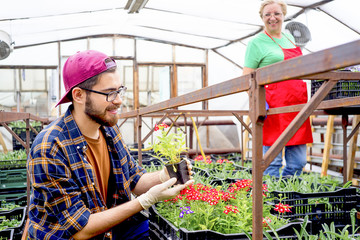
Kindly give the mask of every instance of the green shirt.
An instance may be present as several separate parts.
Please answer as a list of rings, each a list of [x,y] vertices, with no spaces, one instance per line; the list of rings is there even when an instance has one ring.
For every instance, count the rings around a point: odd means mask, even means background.
[[[252,40],[250,40],[247,46],[245,57],[245,61],[244,66],[250,68],[254,69],[263,67],[274,63],[279,62],[284,60],[284,55],[282,49],[268,36],[262,32],[255,36]],[[292,35],[286,33],[282,33],[282,38],[272,38],[283,48],[294,48],[297,47],[293,44],[295,41]],[[290,39],[293,43],[288,40]]]

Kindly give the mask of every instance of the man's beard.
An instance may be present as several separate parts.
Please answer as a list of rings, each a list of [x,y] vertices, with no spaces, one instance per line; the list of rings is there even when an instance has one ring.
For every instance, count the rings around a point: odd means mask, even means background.
[[[91,100],[87,97],[86,99],[85,110],[85,114],[89,116],[92,120],[99,124],[103,126],[110,126],[108,127],[114,126],[117,122],[118,120],[115,114],[113,118],[106,118],[106,112],[110,110],[110,111],[118,108],[118,106],[113,104],[114,105],[107,107],[103,112],[95,110],[94,108]]]

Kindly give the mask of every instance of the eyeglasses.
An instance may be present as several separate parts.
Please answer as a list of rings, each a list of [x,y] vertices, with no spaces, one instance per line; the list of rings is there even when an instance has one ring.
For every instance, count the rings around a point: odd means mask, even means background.
[[[120,98],[122,98],[123,97],[127,88],[128,87],[122,86],[116,91],[112,91],[108,93],[101,92],[85,88],[80,88],[87,91],[92,92],[103,95],[106,95],[106,100],[107,102],[111,102],[115,100],[119,94]]]
[[[282,14],[283,13],[276,12],[274,13],[267,13],[263,15],[263,17],[268,18],[270,18],[272,16],[276,17],[280,17]]]

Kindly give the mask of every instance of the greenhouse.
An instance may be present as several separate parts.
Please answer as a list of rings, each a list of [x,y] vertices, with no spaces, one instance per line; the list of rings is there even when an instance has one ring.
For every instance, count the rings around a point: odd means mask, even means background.
[[[359,216],[360,143],[358,139],[360,122],[360,17],[357,13],[360,3],[356,0],[192,0],[91,0],[63,1],[55,6],[54,2],[41,0],[30,1],[16,0],[5,4],[0,11],[0,239],[260,239],[360,239]]]

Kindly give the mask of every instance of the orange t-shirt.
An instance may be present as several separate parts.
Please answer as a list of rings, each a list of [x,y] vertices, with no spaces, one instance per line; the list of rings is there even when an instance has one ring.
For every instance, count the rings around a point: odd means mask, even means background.
[[[101,193],[106,204],[108,184],[110,173],[110,161],[109,154],[106,141],[101,131],[100,130],[100,135],[98,139],[94,139],[84,136],[88,144],[88,148],[85,153],[88,161],[94,169],[96,176],[95,176]]]

